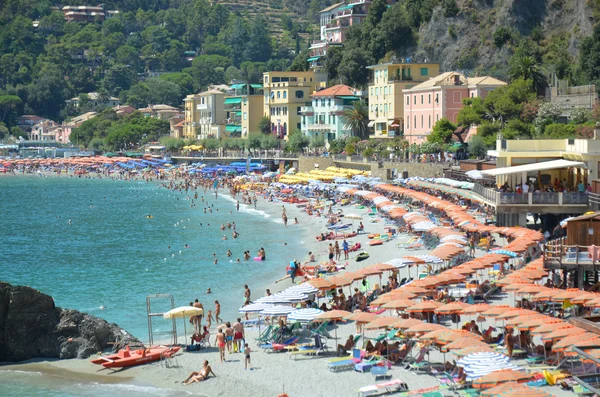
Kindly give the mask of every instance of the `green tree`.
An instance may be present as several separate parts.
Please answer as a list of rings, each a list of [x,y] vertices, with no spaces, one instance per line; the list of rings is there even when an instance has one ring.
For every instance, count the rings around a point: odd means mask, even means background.
[[[367,139],[369,134],[368,131],[369,116],[368,115],[368,109],[366,105],[360,101],[354,101],[350,107],[344,110],[342,117],[342,119],[346,126],[351,130],[353,135],[362,139]]]
[[[22,101],[20,97],[15,95],[0,95],[0,122],[2,122],[9,126],[16,113],[17,109],[22,105]]]
[[[119,95],[121,91],[130,89],[132,84],[138,79],[135,72],[132,68],[122,64],[115,64],[106,71],[103,81],[103,87],[111,94],[117,96]]]
[[[247,148],[254,154],[256,149],[260,149],[261,145],[261,141],[262,137],[261,134],[254,133],[250,133],[247,140]]]
[[[268,116],[264,116],[259,120],[258,127],[259,131],[263,134],[271,134],[271,122],[269,117]]]
[[[473,156],[480,158],[484,158],[487,153],[487,149],[483,137],[479,136],[480,135],[475,135],[469,140],[468,145],[469,153]]]
[[[180,91],[183,96],[193,93],[194,89],[194,82],[192,78],[189,74],[180,72],[170,73],[164,74],[160,76],[160,80],[170,82],[175,84],[179,87]]]
[[[286,150],[293,153],[303,153],[304,149],[311,143],[308,137],[304,135],[301,131],[295,129],[289,137],[286,147]]]
[[[516,55],[511,58],[509,70],[508,74],[511,82],[519,79],[526,80],[531,80],[533,83],[533,87],[538,95],[539,96],[543,96],[548,85],[547,79],[540,65],[533,56]]]
[[[431,133],[427,136],[427,142],[432,143],[440,144],[445,144],[450,142],[453,134],[457,127],[451,122],[447,118],[442,118],[435,124],[433,128]]]
[[[269,35],[268,22],[262,15],[257,15],[252,22],[249,31],[249,40],[246,47],[246,59],[256,62],[266,62],[271,57],[272,49],[271,39]]]

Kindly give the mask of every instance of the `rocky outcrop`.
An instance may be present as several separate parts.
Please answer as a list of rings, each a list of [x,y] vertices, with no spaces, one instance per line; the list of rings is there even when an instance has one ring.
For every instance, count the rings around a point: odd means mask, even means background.
[[[111,324],[104,320],[78,311],[56,307],[53,298],[27,286],[14,286],[0,281],[0,362],[12,362],[35,358],[86,358],[95,353],[111,348],[117,349],[127,344],[133,345],[141,342],[115,324]]]

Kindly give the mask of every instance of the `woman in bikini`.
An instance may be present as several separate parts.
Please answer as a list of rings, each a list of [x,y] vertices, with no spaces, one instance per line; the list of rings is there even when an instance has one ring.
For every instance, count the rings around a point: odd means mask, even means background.
[[[225,339],[225,334],[224,334],[222,329],[219,329],[217,334],[216,335],[215,344],[218,346],[219,350],[221,363],[225,362],[225,348],[226,344]]]
[[[183,383],[186,385],[188,385],[192,383],[200,382],[206,380],[209,376],[211,374],[216,377],[216,375],[212,370],[207,360],[205,360],[203,366],[202,370],[198,372],[192,372],[189,376]]]

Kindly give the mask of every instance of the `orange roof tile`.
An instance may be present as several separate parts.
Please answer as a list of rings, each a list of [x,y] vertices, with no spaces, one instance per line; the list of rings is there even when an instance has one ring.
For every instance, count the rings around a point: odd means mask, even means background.
[[[310,96],[313,97],[336,96],[352,96],[356,95],[355,89],[347,85],[339,84],[314,93]]]

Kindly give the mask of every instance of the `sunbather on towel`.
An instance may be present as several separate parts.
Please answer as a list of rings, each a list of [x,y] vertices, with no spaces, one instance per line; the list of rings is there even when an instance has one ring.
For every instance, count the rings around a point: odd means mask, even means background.
[[[387,354],[388,346],[387,341],[382,341],[384,342],[377,342],[374,349],[375,350],[369,351],[365,355],[365,357],[381,356],[385,354]]]

